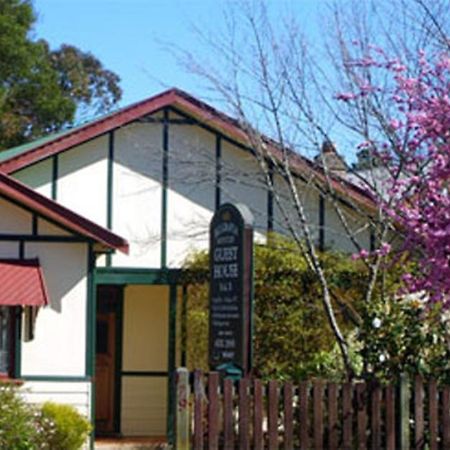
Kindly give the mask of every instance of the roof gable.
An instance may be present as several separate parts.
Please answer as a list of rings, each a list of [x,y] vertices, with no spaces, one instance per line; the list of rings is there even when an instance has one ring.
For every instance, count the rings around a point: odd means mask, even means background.
[[[173,107],[241,144],[250,148],[251,144],[247,134],[237,120],[221,112],[181,90],[173,88],[148,99],[138,102],[90,122],[82,125],[0,153],[0,171],[10,174],[37,162],[93,139],[167,107]],[[367,193],[347,180],[335,175],[331,180],[332,187],[342,195],[351,197],[360,204],[372,207],[374,203]],[[292,151],[291,168],[299,174],[314,175],[319,183],[325,184],[327,179],[322,169],[308,159]],[[274,141],[269,138],[265,138],[268,149],[277,158],[281,160],[282,156],[281,150]]]

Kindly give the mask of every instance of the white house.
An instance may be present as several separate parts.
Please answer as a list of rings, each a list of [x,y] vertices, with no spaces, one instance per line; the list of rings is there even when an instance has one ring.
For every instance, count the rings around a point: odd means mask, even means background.
[[[0,153],[0,370],[5,376],[24,380],[30,401],[37,402],[47,399],[73,404],[92,419],[98,434],[167,436],[173,413],[173,391],[170,387],[175,367],[181,363],[183,355],[177,350],[179,309],[184,297],[179,279],[181,265],[189,252],[208,247],[208,225],[214,211],[223,202],[243,202],[253,211],[257,236],[263,236],[269,230],[284,232],[285,227],[272,194],[266,187],[245,135],[235,120],[181,91],[173,89],[82,126]],[[321,197],[319,190],[303,189],[310,219],[322,245],[352,251],[352,245],[334,212]],[[298,174],[323,176],[313,163],[298,156],[293,162]],[[369,203],[363,192],[349,184],[336,184],[343,197],[349,196],[361,204]],[[283,179],[275,175],[274,183],[284,201],[290,204]],[[370,244],[370,233],[363,227],[358,238],[367,248]],[[298,181],[301,190],[304,182],[300,175]],[[354,215],[355,230],[358,221]]]

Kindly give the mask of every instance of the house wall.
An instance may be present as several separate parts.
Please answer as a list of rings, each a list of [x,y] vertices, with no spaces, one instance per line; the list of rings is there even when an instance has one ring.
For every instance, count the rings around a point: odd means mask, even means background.
[[[167,233],[167,262],[169,267],[180,267],[187,256],[196,250],[209,248],[209,223],[215,208],[215,151],[216,139],[214,135],[196,126],[188,125],[170,125],[169,130],[169,173],[168,196]]]
[[[57,178],[52,187],[53,157],[18,172],[17,177],[47,195],[54,193],[58,201],[79,213],[104,226],[110,225],[114,232],[126,238],[130,244],[130,255],[113,254],[110,264],[115,267],[133,267],[158,268],[165,264],[172,268],[180,267],[187,256],[195,251],[208,248],[208,225],[216,206],[217,147],[220,146],[220,202],[242,202],[248,205],[254,215],[256,236],[261,239],[267,229],[269,196],[257,162],[250,153],[215,133],[192,123],[180,123],[184,117],[170,110],[169,119],[177,121],[169,124],[164,132],[163,113],[154,114],[149,121],[135,122],[57,155]],[[319,239],[319,192],[306,180],[296,180],[314,238]],[[329,204],[325,212],[324,242],[326,246],[333,245],[342,250],[353,250],[342,237],[342,228]],[[298,219],[292,205],[292,198],[285,181],[275,174],[274,182],[281,201],[290,217],[291,223],[298,229]],[[273,198],[273,227],[276,232],[289,233],[277,202]],[[167,155],[167,185],[163,184],[163,154]],[[166,198],[166,216],[163,215],[163,190]],[[107,258],[100,258],[97,265],[107,265]],[[365,245],[369,238],[365,235],[361,237]]]
[[[113,256],[112,261],[113,266],[134,267],[159,267],[160,261],[161,224],[162,168],[162,133],[160,124],[145,124],[135,123],[114,132],[114,160],[113,171],[112,216],[112,230],[125,238],[130,242],[130,252],[128,256],[119,254]]]
[[[50,299],[50,304],[39,311],[35,327],[35,336],[33,340],[22,344],[22,376],[84,376],[86,371],[85,362],[86,342],[87,248],[87,244],[35,242],[25,245],[25,258],[31,258],[38,257],[44,274]]]
[[[168,326],[169,290],[167,286],[147,286],[135,285],[126,287],[124,293],[124,322],[123,335],[122,382],[121,416],[122,420],[121,431],[126,435],[140,435],[163,436],[166,432],[167,384],[167,375],[168,365]]]
[[[38,191],[122,236],[130,242],[129,256],[119,253],[97,259],[97,266],[140,268],[180,267],[187,256],[196,250],[208,248],[208,229],[210,220],[216,208],[218,194],[221,202],[241,202],[247,204],[254,216],[257,239],[262,240],[269,223],[269,195],[257,163],[250,153],[217,134],[192,123],[181,123],[183,116],[170,111],[169,118],[179,122],[163,125],[163,113],[154,114],[150,120],[132,123],[17,172],[15,176]],[[25,245],[25,256],[41,256],[45,274],[49,274],[49,287],[55,303],[40,312],[34,341],[23,345],[22,358],[23,373],[29,377],[56,376],[62,379],[58,381],[30,381],[30,401],[50,398],[59,401],[67,400],[81,409],[89,410],[90,384],[76,380],[86,375],[87,261],[86,244],[34,243]],[[164,435],[166,430],[168,350],[168,319],[169,297],[168,287],[146,286],[127,286],[124,293],[123,357],[121,379],[121,432],[126,435]],[[321,215],[318,191],[306,181],[296,180],[314,238],[319,240],[319,217],[324,216],[323,245],[354,252],[351,242],[343,238],[342,227],[330,204]],[[13,216],[5,209],[1,223],[5,231],[31,233],[31,213],[15,211]],[[276,174],[273,181],[293,227],[298,229],[298,219],[292,206],[292,198],[285,181]],[[284,234],[290,234],[279,207],[273,198],[273,229]],[[19,254],[18,242],[0,242],[0,255]],[[51,224],[39,221],[39,232],[47,235],[65,233]],[[357,233],[364,245],[369,246],[370,240],[368,230]],[[64,377],[73,377],[72,384],[61,381]],[[167,160],[166,180],[163,169],[165,156]]]
[[[301,226],[298,214],[293,206],[294,202],[292,194],[286,181],[279,175],[275,173],[274,180],[274,185],[278,194],[278,200],[274,198],[274,231],[284,235],[290,235],[289,227],[286,221],[286,217],[289,223],[295,230],[301,230]],[[307,181],[296,180],[296,188],[300,201],[304,208],[304,213],[309,224],[311,233],[314,239],[318,242],[319,236],[319,191],[312,185],[308,185]],[[302,236],[301,231],[298,235]]]
[[[357,249],[351,240],[348,232],[345,227],[334,206],[327,202],[326,206],[325,223],[325,247],[339,250],[348,253],[355,253]],[[363,248],[370,249],[370,229],[367,222],[362,219],[357,217],[355,213],[351,212],[348,208],[342,207],[341,211],[345,221],[346,221],[351,232],[356,240]]]
[[[91,414],[90,406],[91,390],[92,386],[90,382],[84,381],[27,381],[22,387],[22,394],[26,401],[32,404],[41,404],[47,401],[51,401],[63,404],[69,404],[76,408],[80,413],[89,418]]]
[[[52,192],[53,164],[53,158],[47,158],[47,159],[26,168],[15,173],[14,177],[43,195],[51,198]]]
[[[56,196],[57,201],[72,210],[106,228],[107,222],[107,185],[106,181],[107,171],[108,136],[102,136],[93,141],[77,146],[76,151],[68,151],[58,155],[58,172]]]
[[[34,331],[34,339],[25,343],[23,335],[18,345],[20,360],[20,372],[17,377],[27,380],[24,387],[25,395],[33,402],[48,400],[72,404],[82,412],[88,414],[90,387],[88,381],[80,381],[72,385],[69,379],[86,380],[86,323],[88,247],[86,243],[74,242],[53,242],[58,236],[67,237],[69,233],[41,218],[37,219],[36,235],[32,235],[33,229],[33,213],[0,198],[0,234],[4,240],[10,235],[11,241],[0,241],[0,258],[39,258],[48,291],[50,304],[39,309]],[[23,241],[23,248],[19,245],[18,234]],[[47,241],[50,235],[52,242]]]

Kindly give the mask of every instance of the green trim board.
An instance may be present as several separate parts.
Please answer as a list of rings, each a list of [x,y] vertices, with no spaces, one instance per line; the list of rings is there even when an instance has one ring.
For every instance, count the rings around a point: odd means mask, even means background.
[[[94,255],[92,244],[89,244],[87,254],[87,287],[86,320],[86,349],[85,370],[86,376],[94,377],[95,367],[95,328],[96,306],[96,296],[95,273],[95,253]]]
[[[52,171],[51,192],[51,198],[56,201],[57,197],[57,185],[59,174],[59,159],[58,154],[52,156]]]
[[[221,202],[221,188],[222,166],[222,139],[220,135],[216,135],[216,143],[215,154],[216,164],[215,168],[216,172],[215,183],[215,210],[219,209]]]
[[[323,195],[319,195],[319,243],[318,241],[319,246],[319,250],[324,251],[325,247],[325,210],[326,206],[325,203],[325,199]]]
[[[93,250],[93,243],[88,244],[87,259],[87,290],[86,313],[86,350],[85,369],[86,377],[91,377],[92,383],[90,394],[90,416],[92,428],[89,445],[91,450],[94,448],[95,436],[95,359],[96,337],[95,329],[96,305],[95,263],[95,254]]]
[[[15,336],[14,337],[15,348],[14,351],[14,368],[13,370],[14,374],[14,378],[20,378],[21,374],[21,368],[22,346],[22,307],[16,306],[14,309],[15,318],[14,323],[15,328],[14,331]]]
[[[180,317],[181,324],[180,329],[180,335],[181,357],[181,367],[186,367],[187,361],[187,352],[186,352],[188,340],[187,336],[187,316],[188,288],[186,284],[183,284],[182,289],[182,297]]]
[[[179,269],[151,269],[133,268],[111,267],[97,267],[95,270],[95,282],[98,286],[99,284],[112,285],[167,285],[176,284],[180,278],[182,271]]]
[[[53,375],[21,375],[20,379],[25,381],[48,382],[91,382],[92,378],[87,376]]]
[[[125,371],[121,371],[120,376],[123,377],[168,377],[169,373],[170,372],[164,371],[131,371],[127,370]]]
[[[167,437],[169,445],[174,445],[175,441],[175,422],[176,418],[175,414],[176,404],[175,392],[176,388],[175,384],[176,356],[176,332],[177,300],[177,285],[172,284],[169,288],[169,315],[168,320],[169,332],[168,355],[168,394],[167,417]]]
[[[161,263],[160,261],[161,268],[165,268],[167,265],[167,207],[168,209],[167,201],[168,193],[169,171],[169,112],[167,108],[163,112],[164,122],[163,120],[162,135],[162,192],[161,215]]]
[[[370,230],[370,235],[369,240],[370,238],[370,244],[369,249],[370,247],[370,252],[374,252],[376,249],[377,240],[376,235],[374,228],[375,227],[371,227]]]
[[[114,135],[114,131],[109,132],[108,145],[107,173],[107,208],[106,227],[110,230],[112,229],[113,213],[113,195],[114,163],[114,150],[115,144]],[[108,267],[111,266],[112,255],[107,253],[106,258],[106,264]]]
[[[121,430],[122,395],[122,376],[121,378],[123,363],[123,334],[124,312],[124,287],[120,286],[118,289],[120,290],[118,300],[116,315],[116,331],[115,335],[116,339],[115,346],[115,371],[114,402],[115,411],[114,412],[114,430],[120,434]]]
[[[75,236],[69,236],[47,235],[33,235],[11,234],[0,234],[0,241],[5,242],[5,241],[30,242],[69,243],[93,243],[93,240],[86,238]]]
[[[21,240],[19,242],[19,256],[18,254],[19,259],[24,259],[25,257],[25,241]]]
[[[274,168],[273,163],[269,160],[268,167],[268,176],[270,180],[270,185],[267,189],[267,231],[271,233],[274,229],[274,196],[273,192],[274,186]]]
[[[39,234],[38,229],[38,215],[35,213],[33,213],[32,216],[32,229],[31,233],[33,236],[37,236]]]

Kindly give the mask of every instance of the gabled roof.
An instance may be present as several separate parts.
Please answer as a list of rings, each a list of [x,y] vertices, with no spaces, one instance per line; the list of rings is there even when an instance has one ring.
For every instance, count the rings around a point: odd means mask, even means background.
[[[0,196],[20,205],[55,223],[60,225],[74,233],[90,239],[104,247],[119,250],[128,254],[128,244],[126,240],[119,236],[72,211],[50,199],[42,195],[20,182],[5,174],[0,172]]]
[[[173,88],[143,101],[136,103],[100,118],[72,129],[67,130],[6,151],[0,152],[0,171],[10,174],[55,154],[62,152],[89,140],[163,109],[172,106],[225,135],[245,145],[250,146],[248,136],[237,120],[221,112],[181,90]],[[367,193],[357,186],[342,178],[335,176],[332,180],[333,189],[344,195],[349,196],[359,203],[370,207],[374,204]],[[318,165],[296,153],[292,152],[291,159],[291,167],[300,174],[315,175],[319,182],[324,182],[326,177],[323,171]],[[281,150],[273,140],[266,138],[267,147],[277,158],[281,158]]]

